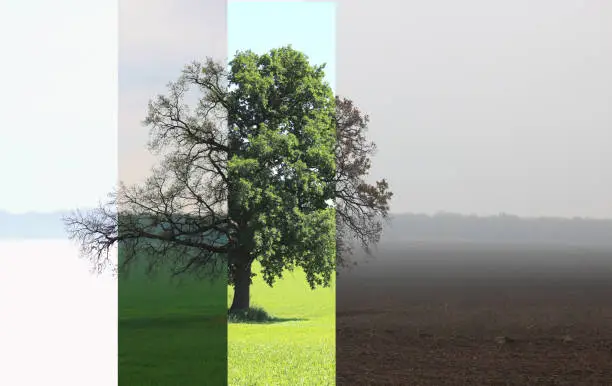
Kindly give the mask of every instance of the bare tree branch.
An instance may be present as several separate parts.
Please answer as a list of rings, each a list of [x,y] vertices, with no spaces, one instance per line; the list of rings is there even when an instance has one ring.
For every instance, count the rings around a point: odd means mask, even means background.
[[[389,190],[389,185],[384,179],[372,185],[365,181],[371,166],[371,157],[376,150],[375,144],[367,140],[365,135],[370,118],[362,113],[349,99],[336,97],[336,125],[337,135],[335,152],[336,156],[335,204],[336,210],[336,247],[337,263],[339,268],[347,267],[351,264],[350,257],[354,254],[353,241],[357,241],[366,253],[371,254],[371,248],[379,242],[383,227],[382,222],[388,219],[390,201],[393,194]]]

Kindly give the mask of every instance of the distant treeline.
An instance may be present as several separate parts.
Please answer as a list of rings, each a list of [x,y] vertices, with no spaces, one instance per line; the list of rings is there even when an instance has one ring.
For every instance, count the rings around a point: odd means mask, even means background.
[[[542,244],[612,246],[612,220],[604,220],[577,218],[572,219],[556,218],[525,218],[504,214],[494,216],[482,217],[449,213],[441,213],[435,215],[413,214],[396,214],[392,216],[391,224],[385,226],[381,243],[396,243],[418,241],[431,241],[452,242],[461,241],[479,243]],[[66,238],[67,236],[62,219],[64,212],[15,214],[0,212],[0,239],[17,239]]]
[[[517,216],[504,214],[484,217],[447,213],[442,213],[434,215],[414,214],[406,214],[394,215],[390,224],[385,227],[382,242],[423,241],[446,241],[453,242],[460,241],[480,243],[543,244],[612,246],[612,220],[607,220],[576,218],[569,219],[561,218],[522,218]]]

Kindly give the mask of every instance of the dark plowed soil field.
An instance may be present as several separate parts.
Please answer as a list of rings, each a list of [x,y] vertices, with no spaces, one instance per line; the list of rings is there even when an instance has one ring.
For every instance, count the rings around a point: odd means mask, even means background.
[[[612,252],[571,248],[549,248],[448,245],[422,245],[380,252],[371,264],[362,264],[355,270],[340,274],[337,290],[337,385],[612,385]]]

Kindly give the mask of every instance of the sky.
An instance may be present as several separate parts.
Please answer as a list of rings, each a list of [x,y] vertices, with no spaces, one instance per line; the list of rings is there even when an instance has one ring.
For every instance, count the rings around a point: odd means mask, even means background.
[[[140,1],[130,0],[120,4],[119,37],[119,134],[118,148],[119,156],[119,179],[129,184],[142,182],[148,175],[156,160],[147,149],[148,129],[140,125],[145,116],[148,101],[157,94],[166,92],[166,83],[177,79],[183,67],[194,60],[202,60],[209,56],[220,61],[229,61],[237,50],[249,49],[261,54],[279,46],[290,44],[308,55],[313,63],[327,63],[326,76],[332,86],[334,81],[334,68],[335,41],[334,37],[335,7],[333,3],[312,4],[303,2],[264,2],[232,1],[228,2],[216,0],[204,3],[192,0],[146,2],[146,8]],[[309,30],[312,25],[319,26],[314,32]],[[179,24],[167,20],[180,20]]]
[[[524,216],[565,216],[612,217],[612,70],[612,3],[604,0],[516,0],[512,1],[454,0],[337,0],[337,93],[351,98],[371,116],[370,135],[380,148],[372,167],[372,178],[387,177],[395,194],[391,209],[394,213],[411,212],[433,213],[440,210],[470,214],[488,215],[503,212]]]
[[[52,6],[39,0],[2,3],[0,10],[1,43],[12,53],[2,62],[2,111],[5,121],[1,128],[0,161],[3,182],[0,209],[13,212],[62,210],[94,205],[120,180],[130,183],[145,179],[154,161],[146,149],[148,131],[141,124],[149,98],[165,91],[166,82],[176,79],[185,63],[210,56],[222,59],[245,47],[260,52],[288,43],[306,52],[314,63],[328,62],[327,77],[340,95],[353,99],[371,118],[369,133],[380,149],[373,160],[372,179],[387,178],[395,194],[391,209],[394,213],[447,211],[484,215],[504,212],[525,216],[612,217],[612,155],[607,144],[612,143],[612,48],[612,4],[603,0],[580,1],[560,0],[490,2],[483,0],[450,1],[340,0],[334,2],[239,2],[182,0],[168,1],[121,0],[118,23],[106,2],[85,6],[80,2],[63,0]]]
[[[229,1],[228,6],[228,13],[227,17],[228,27],[228,54],[231,58],[239,50],[249,49],[260,54],[279,47],[291,44],[293,48],[304,52],[313,64],[326,64],[325,71],[326,78],[333,90],[335,85],[336,19],[336,5],[332,2],[283,2]]]
[[[225,0],[210,0],[205,2],[194,0],[181,0],[171,1],[121,0],[119,7],[119,38],[118,155],[118,179],[129,185],[140,183],[150,174],[150,170],[157,162],[147,148],[149,129],[141,124],[146,115],[148,101],[159,94],[166,94],[167,90],[166,85],[179,77],[184,66],[195,60],[203,60],[208,56],[222,61],[227,57],[226,4]]]
[[[3,120],[0,129],[0,211],[19,213],[31,211],[49,211],[93,204],[115,185],[117,158],[116,148],[117,58],[117,7],[109,1],[86,2],[71,0],[48,1],[40,0],[0,1],[0,43],[4,52],[0,66],[0,114]]]

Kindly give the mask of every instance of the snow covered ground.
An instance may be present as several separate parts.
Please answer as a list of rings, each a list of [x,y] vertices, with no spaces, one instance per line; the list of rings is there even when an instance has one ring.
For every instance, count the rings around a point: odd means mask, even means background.
[[[0,385],[112,385],[117,383],[117,282],[111,275],[98,276],[91,273],[89,261],[79,258],[77,246],[67,240],[1,240],[0,245],[0,313]]]

